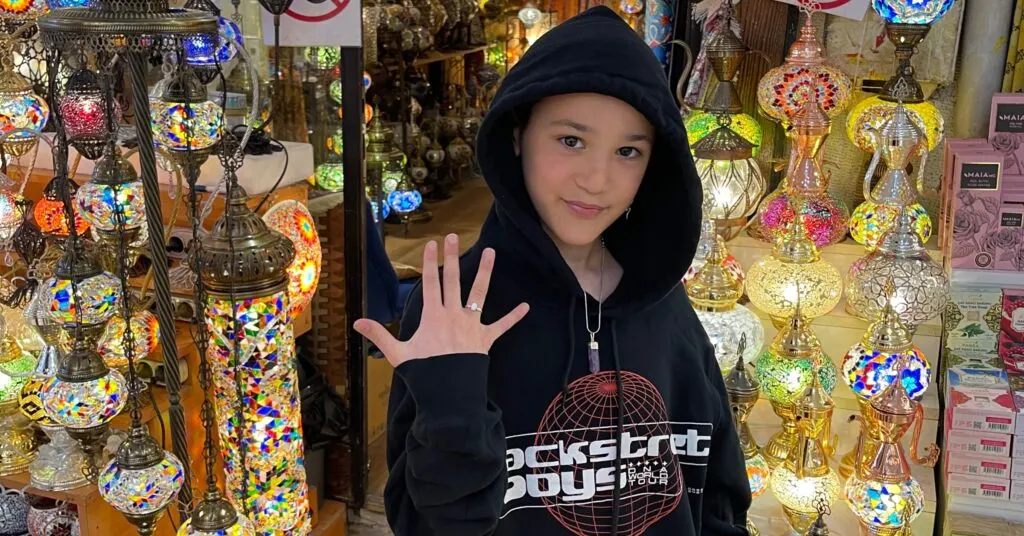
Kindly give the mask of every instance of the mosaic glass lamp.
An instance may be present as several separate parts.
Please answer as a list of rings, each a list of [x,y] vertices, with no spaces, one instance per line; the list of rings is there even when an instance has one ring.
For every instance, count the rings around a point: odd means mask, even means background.
[[[219,35],[216,43],[206,35],[197,35],[185,41],[185,62],[189,65],[195,67],[209,67],[230,62],[238,55],[238,47],[243,46],[241,29],[233,20],[223,17],[217,17]]]
[[[811,373],[812,382],[799,398],[795,405],[800,423],[796,447],[782,464],[773,471],[770,480],[770,489],[781,504],[787,519],[796,533],[805,535],[817,517],[819,503],[833,504],[841,492],[841,483],[834,469],[830,466],[827,448],[821,440],[827,436],[835,404],[820,382],[818,375]]]
[[[790,158],[782,186],[763,199],[758,217],[758,226],[761,237],[771,241],[777,240],[787,226],[798,214],[811,238],[820,249],[845,239],[849,222],[849,212],[844,202],[829,191],[829,177],[821,168],[821,148],[830,131],[830,120],[812,92],[804,105],[792,118],[792,123],[787,134],[790,140]]]
[[[769,401],[774,411],[782,420],[782,427],[761,450],[772,468],[783,464],[797,444],[797,424],[796,401],[811,383],[816,371],[821,384],[826,391],[831,392],[837,381],[837,372],[830,358],[825,355],[817,338],[811,329],[809,323],[798,308],[789,321],[777,334],[771,345],[761,355],[756,364],[755,372],[762,393]],[[825,440],[827,447],[831,442],[830,434],[825,434]],[[815,367],[815,361],[821,365]]]
[[[875,153],[877,146],[876,137],[870,133],[879,129],[892,117],[898,102],[886,100],[876,95],[860,101],[852,107],[848,116],[846,126],[847,137],[861,150],[868,153]],[[938,109],[929,101],[915,102],[904,102],[903,104],[911,121],[925,135],[928,151],[934,150],[942,141],[944,134],[944,119]]]
[[[520,9],[517,15],[519,19],[527,29],[531,28],[539,22],[543,16],[543,12],[538,8],[535,5],[532,1],[528,1],[524,7]]]
[[[60,191],[62,179],[58,177],[53,177],[44,188],[42,196],[36,203],[33,212],[34,219],[41,232],[48,237],[59,241],[68,237],[70,233],[63,200]],[[89,228],[89,224],[77,209],[73,206],[76,233],[80,235],[85,233]],[[79,187],[74,180],[67,179],[68,186],[71,190],[70,195],[74,198]]]
[[[952,6],[955,0],[872,0],[872,9],[888,24],[931,25],[943,16]]]
[[[54,320],[70,332],[78,325],[82,328],[82,335],[94,343],[102,333],[106,323],[114,314],[120,299],[120,283],[116,277],[102,270],[80,242],[76,242],[73,247],[69,247],[58,261],[52,278],[43,283],[41,289],[49,303],[49,310]]]
[[[6,135],[3,144],[5,153],[17,157],[26,154],[35,146],[39,134],[46,125],[49,117],[49,108],[44,99],[34,93],[30,82],[14,69],[12,54],[0,51],[0,134]],[[24,3],[30,5],[46,4],[38,0]]]
[[[842,278],[838,270],[830,263],[821,259],[818,249],[804,231],[802,221],[795,217],[788,226],[788,232],[777,242],[771,254],[760,259],[752,265],[748,271],[746,280],[747,294],[752,304],[758,309],[768,314],[777,328],[782,326],[793,314],[796,306],[800,302],[802,317],[813,319],[828,313],[839,303],[842,292]]]
[[[915,331],[917,326],[941,314],[949,300],[950,282],[942,266],[931,258],[914,229],[909,210],[903,209],[898,216],[895,226],[882,239],[877,249],[858,259],[850,266],[846,279],[846,301],[848,312],[862,319],[870,321],[877,318],[889,303],[907,328]],[[886,293],[886,284],[890,279],[894,285],[894,293],[891,298]]]
[[[760,153],[763,140],[763,133],[760,125],[754,117],[745,113],[727,113],[728,120],[724,122],[728,128],[752,146],[752,156],[757,157]],[[719,120],[720,114],[712,113],[702,110],[694,109],[685,117],[684,124],[687,134],[688,143],[692,151],[694,145],[720,126],[723,122]]]
[[[759,318],[747,308],[737,303],[743,295],[743,283],[723,267],[726,256],[724,241],[720,238],[709,254],[705,263],[696,276],[685,284],[685,290],[714,348],[716,359],[723,374],[733,369],[738,359],[743,358],[751,362],[760,351],[764,336],[763,327]],[[745,355],[741,355],[741,346]]]
[[[128,365],[128,359],[124,341],[126,323],[121,315],[115,315],[107,322],[103,335],[99,338],[98,350],[108,367],[125,372]],[[136,363],[140,360],[145,359],[155,348],[159,341],[159,325],[157,316],[147,310],[134,310],[130,322],[133,338],[133,358]]]
[[[153,535],[157,523],[172,500],[176,497],[184,479],[184,470],[181,462],[172,454],[160,447],[144,426],[132,426],[126,440],[119,446],[115,455],[100,474],[98,480],[99,491],[104,500],[125,516],[138,530],[140,536]]]
[[[20,410],[19,398],[24,387],[29,380],[37,364],[35,356],[22,351],[13,338],[6,334],[6,325],[0,321],[0,332],[4,333],[5,344],[0,359],[0,475],[10,475],[24,471],[36,457],[36,444],[30,420]]]
[[[683,279],[684,284],[693,278],[702,267],[711,251],[717,244],[719,240],[716,223],[706,216],[706,211],[701,223],[701,232],[694,258]],[[728,250],[722,265],[738,282],[743,283],[745,279],[745,273],[741,265]]]
[[[221,106],[208,99],[206,88],[190,69],[178,69],[165,88],[159,99],[150,99],[150,110],[154,143],[157,148],[165,150],[179,159],[187,159],[191,147],[191,158],[200,165],[209,155],[220,139],[223,115]]]
[[[304,463],[304,442],[301,434],[298,380],[294,357],[295,346],[289,314],[288,269],[295,257],[295,248],[290,240],[267,227],[266,223],[246,205],[246,193],[231,177],[225,210],[206,239],[198,260],[198,271],[208,289],[205,320],[209,336],[209,358],[213,373],[213,388],[227,488],[237,511],[247,511],[258,533],[285,532],[303,533],[311,522]],[[239,407],[235,376],[244,387],[246,398],[258,402]],[[242,449],[250,449],[252,445],[262,445],[259,455],[242,457]],[[239,425],[244,430],[240,435],[232,432]]]
[[[78,211],[97,233],[102,241],[112,246],[119,244],[119,237],[115,215],[119,208],[124,219],[125,238],[130,245],[136,242],[146,224],[145,205],[141,180],[132,164],[122,157],[120,149],[108,143],[106,153],[97,161],[90,180],[80,187],[74,195]]]
[[[913,219],[914,227],[923,242],[927,242],[931,232],[931,220],[917,201],[918,194],[925,195],[924,172],[927,160],[927,148],[924,134],[911,120],[905,107],[900,104],[894,110],[893,114],[874,135],[878,139],[877,148],[865,175],[863,186],[864,202],[855,210],[850,222],[851,236],[870,250],[874,249],[882,235],[891,228],[900,209],[907,206]],[[906,171],[911,160],[920,156],[916,181],[916,186]],[[872,190],[871,180],[883,159],[885,172]]]
[[[344,167],[343,163],[337,162],[325,162],[316,166],[314,173],[314,183],[318,188],[329,191],[343,191],[344,185]]]
[[[849,104],[853,83],[840,69],[827,63],[811,17],[807,16],[798,38],[791,47],[783,64],[768,71],[758,83],[757,97],[762,111],[768,116],[786,126],[813,94],[827,115],[833,117],[843,112]]]
[[[108,103],[104,97],[99,78],[97,74],[87,69],[82,69],[73,73],[68,80],[66,89],[58,104],[68,142],[85,158],[95,159],[101,156],[110,134],[107,119]],[[114,116],[112,121],[115,126],[121,121],[122,111],[117,99],[110,101]]]
[[[748,424],[748,418],[759,397],[759,384],[755,376],[747,369],[745,357],[746,336],[741,336],[739,358],[733,367],[728,371],[724,380],[733,415],[734,423],[738,432],[745,462],[747,475],[752,497],[757,498],[767,490],[769,481],[770,469],[767,461],[761,453]],[[756,536],[759,532],[748,517],[747,529],[751,536]]]
[[[12,238],[22,222],[24,215],[24,211],[21,204],[21,196],[14,192],[14,183],[4,173],[0,172],[0,243],[7,242]]]
[[[272,207],[264,214],[263,218],[269,228],[278,232],[290,239],[296,251],[295,258],[287,269],[288,275],[289,313],[293,319],[309,305],[317,288],[320,274],[322,258],[322,250],[315,222],[309,210],[300,202],[293,200],[283,201]]]

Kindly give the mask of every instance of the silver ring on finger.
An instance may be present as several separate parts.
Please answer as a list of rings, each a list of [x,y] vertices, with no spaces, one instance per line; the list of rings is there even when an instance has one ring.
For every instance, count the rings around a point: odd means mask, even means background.
[[[466,310],[467,309],[472,312],[477,313],[481,312],[482,311],[482,307],[477,303],[476,302],[472,302],[466,306]]]

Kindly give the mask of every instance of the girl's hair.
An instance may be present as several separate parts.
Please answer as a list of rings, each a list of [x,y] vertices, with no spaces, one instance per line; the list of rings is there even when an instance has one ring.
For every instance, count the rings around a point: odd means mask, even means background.
[[[521,131],[525,129],[529,121],[533,106],[533,103],[517,106],[511,112],[515,128],[518,127]]]

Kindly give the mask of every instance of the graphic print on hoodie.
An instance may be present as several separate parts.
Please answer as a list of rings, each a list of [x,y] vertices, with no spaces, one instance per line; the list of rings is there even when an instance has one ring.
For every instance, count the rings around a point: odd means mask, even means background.
[[[637,536],[743,536],[750,496],[745,467],[721,375],[710,344],[680,284],[697,247],[702,194],[679,115],[661,67],[646,44],[611,10],[600,6],[562,23],[537,40],[503,81],[480,128],[477,142],[479,164],[496,200],[475,244],[460,260],[463,293],[469,292],[484,247],[496,249],[496,263],[481,319],[490,324],[525,300],[532,307],[527,317],[497,341],[488,355],[450,355],[406,362],[396,369],[389,407],[388,462],[391,473],[384,493],[388,520],[396,536],[522,535]],[[590,326],[597,326],[597,303],[586,295],[543,228],[525,188],[521,163],[512,146],[517,114],[548,95],[599,92],[629,103],[650,121],[657,131],[651,159],[628,218],[622,217],[603,234],[606,246],[624,270],[621,282],[604,303],[599,336],[601,372],[589,373],[584,299],[589,299]],[[410,297],[399,335],[405,341],[417,330],[423,295],[418,288]]]

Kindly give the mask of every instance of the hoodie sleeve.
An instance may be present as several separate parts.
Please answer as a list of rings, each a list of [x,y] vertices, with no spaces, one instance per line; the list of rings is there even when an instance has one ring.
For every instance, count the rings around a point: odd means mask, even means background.
[[[454,354],[410,361],[396,368],[389,402],[387,452],[390,475],[385,490],[385,504],[388,521],[396,536],[476,536],[488,534],[495,529],[501,511],[506,485],[505,440],[500,411],[487,395],[489,356],[481,354]],[[422,306],[422,292],[418,286],[410,296],[400,328],[400,339],[407,340],[418,328]]]
[[[709,384],[713,392],[718,415],[713,432],[711,453],[704,492],[701,536],[749,536],[746,528],[747,514],[752,500],[744,459],[722,375],[710,343],[706,341],[704,345],[707,358],[706,370]]]

